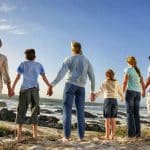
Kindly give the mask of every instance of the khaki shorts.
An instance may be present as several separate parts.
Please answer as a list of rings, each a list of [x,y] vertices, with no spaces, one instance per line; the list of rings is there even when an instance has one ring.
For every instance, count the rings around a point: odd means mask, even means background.
[[[36,124],[38,123],[39,107],[39,90],[36,88],[30,88],[32,89],[22,90],[20,91],[19,100],[17,111],[16,119],[16,123],[18,124],[22,124],[24,123],[26,119],[26,114],[29,106],[30,104],[31,112],[30,123],[32,124]]]
[[[150,92],[148,92],[147,95],[147,108],[149,115],[150,113]]]

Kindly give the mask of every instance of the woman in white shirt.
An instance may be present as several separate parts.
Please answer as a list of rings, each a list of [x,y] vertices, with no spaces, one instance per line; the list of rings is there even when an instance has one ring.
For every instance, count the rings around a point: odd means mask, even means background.
[[[113,70],[109,69],[110,70],[106,71],[106,79],[102,84],[100,87],[99,91],[96,93],[95,94],[96,97],[103,95],[104,100],[104,104],[103,113],[105,120],[105,130],[106,128],[105,137],[106,140],[113,139],[114,139],[116,128],[116,122],[115,118],[117,117],[118,107],[117,100],[120,95],[122,101],[123,99],[123,93],[120,86],[119,87],[119,82],[114,78],[115,74]]]

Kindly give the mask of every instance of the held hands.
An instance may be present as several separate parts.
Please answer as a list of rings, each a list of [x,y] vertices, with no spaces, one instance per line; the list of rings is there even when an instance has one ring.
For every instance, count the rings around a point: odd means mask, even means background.
[[[48,97],[49,96],[52,96],[53,94],[53,86],[51,85],[49,85],[47,92]]]
[[[8,96],[11,97],[15,95],[14,89],[13,88],[9,88],[11,89],[8,89]]]
[[[91,102],[94,102],[96,98],[95,92],[94,94],[93,92],[90,94],[90,98]]]
[[[143,90],[142,92],[142,96],[144,99],[145,95],[145,90]]]

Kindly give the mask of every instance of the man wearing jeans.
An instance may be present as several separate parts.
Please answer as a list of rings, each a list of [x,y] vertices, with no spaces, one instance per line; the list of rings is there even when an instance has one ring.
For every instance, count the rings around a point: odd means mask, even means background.
[[[1,54],[0,55],[0,95],[2,92],[3,84],[3,80],[4,82],[7,86],[8,91],[8,95],[10,96],[12,96],[10,95],[14,93],[11,93],[11,84],[10,86],[11,83],[8,71],[8,68],[7,57]],[[0,38],[0,49],[2,46],[2,42]]]
[[[147,94],[147,107],[149,115],[150,113],[150,66],[149,64],[148,71],[147,80],[146,84]],[[149,62],[150,60],[150,55],[149,57]]]
[[[74,99],[77,113],[78,127],[79,141],[83,140],[84,136],[85,126],[84,107],[85,103],[85,87],[86,81],[88,76],[91,82],[91,101],[94,100],[95,80],[93,69],[88,59],[82,54],[81,45],[80,43],[76,42],[72,42],[71,44],[72,52],[73,56],[70,57],[65,60],[60,70],[55,79],[51,84],[52,85],[50,89],[49,88],[49,93],[52,93],[52,87],[53,87],[64,77],[67,72],[67,76],[66,81],[63,98],[63,122],[64,136],[63,141],[69,141],[71,134],[71,127],[72,127],[71,123],[72,107]]]

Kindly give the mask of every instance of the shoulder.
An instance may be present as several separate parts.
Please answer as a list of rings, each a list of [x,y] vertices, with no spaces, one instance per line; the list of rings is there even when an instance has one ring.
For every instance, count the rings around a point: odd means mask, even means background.
[[[132,70],[134,68],[128,67],[124,69],[124,72],[127,74],[129,74]]]
[[[148,68],[148,72],[150,72],[150,65]]]
[[[7,60],[7,57],[5,55],[1,54],[0,55],[1,60]]]
[[[39,67],[43,67],[43,65],[39,62],[34,61],[33,64],[34,64]]]

